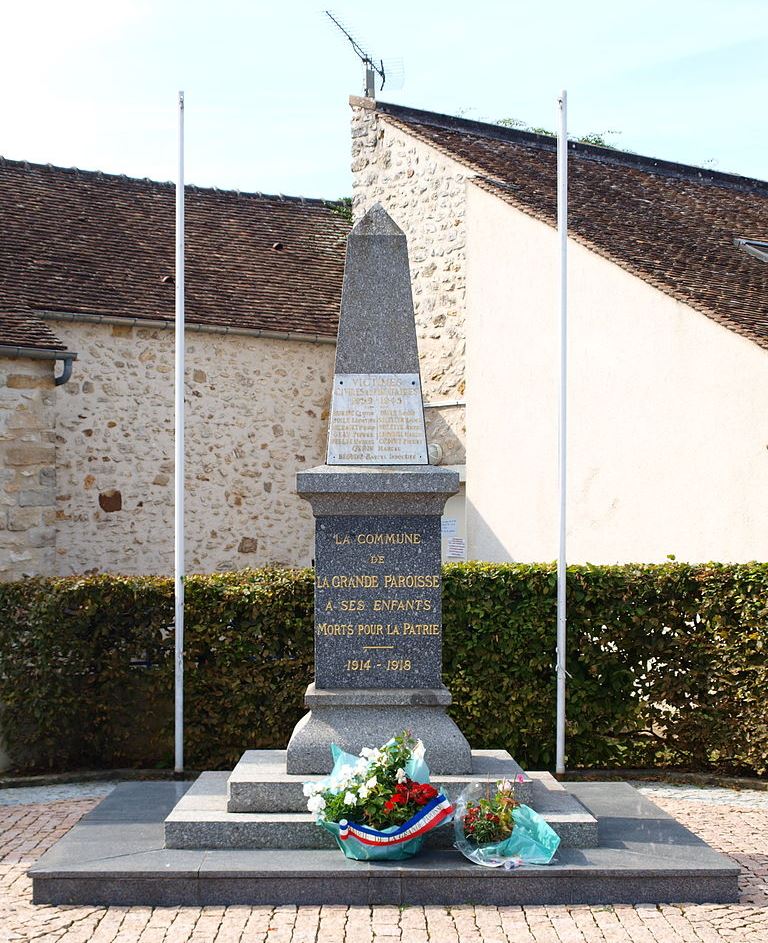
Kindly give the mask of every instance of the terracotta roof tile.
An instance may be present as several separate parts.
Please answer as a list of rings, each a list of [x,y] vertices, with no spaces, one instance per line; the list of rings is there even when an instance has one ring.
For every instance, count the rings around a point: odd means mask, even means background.
[[[66,346],[61,341],[53,332],[47,323],[41,319],[26,313],[8,312],[0,312],[0,347],[24,347],[45,350],[66,350]]]
[[[665,292],[768,349],[768,264],[733,245],[736,237],[768,241],[768,183],[573,142],[569,146],[569,235]],[[554,138],[377,102],[377,109],[386,120],[475,171],[475,183],[525,212],[553,226],[556,220],[556,146]]]
[[[170,320],[174,317],[175,185],[48,166],[0,160],[0,306],[12,310],[55,311]],[[187,187],[186,194],[186,316],[189,322],[332,336],[336,335],[348,222],[325,201]]]

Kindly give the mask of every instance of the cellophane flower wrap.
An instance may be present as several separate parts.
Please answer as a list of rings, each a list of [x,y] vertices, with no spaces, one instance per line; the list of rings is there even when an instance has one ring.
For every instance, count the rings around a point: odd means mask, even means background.
[[[518,802],[515,797],[515,784],[507,779],[494,784],[486,783],[473,783],[464,789],[456,801],[454,823],[455,846],[470,860],[483,866],[513,868],[525,864],[545,865],[550,863],[560,844],[560,838],[542,817],[531,808]]]
[[[425,761],[423,743],[405,731],[379,748],[364,748],[359,757],[348,754],[333,743],[331,747],[334,764],[331,774],[323,780],[304,784],[304,792],[308,799],[307,806],[318,825],[332,834],[346,857],[358,860],[402,860],[418,853],[429,830],[449,821],[453,811],[450,801],[429,784],[429,771]]]

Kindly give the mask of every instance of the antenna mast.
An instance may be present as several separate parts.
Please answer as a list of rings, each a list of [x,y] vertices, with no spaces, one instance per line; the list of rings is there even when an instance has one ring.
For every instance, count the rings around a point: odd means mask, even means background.
[[[354,51],[363,63],[365,68],[365,97],[375,99],[376,95],[375,84],[375,75],[379,76],[381,81],[380,90],[384,88],[386,77],[383,59],[379,59],[378,64],[373,57],[362,48],[360,44],[329,10],[324,10],[326,16],[330,19],[349,41]]]

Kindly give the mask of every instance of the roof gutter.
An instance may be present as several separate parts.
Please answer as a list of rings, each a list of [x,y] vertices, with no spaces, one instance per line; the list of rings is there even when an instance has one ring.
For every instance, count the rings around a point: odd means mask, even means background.
[[[307,342],[321,344],[336,344],[336,338],[325,335],[274,331],[266,329],[233,327],[234,326],[204,324],[186,321],[185,330],[191,332],[239,336],[262,337],[270,339]],[[46,320],[54,320],[101,324],[135,328],[143,327],[164,330],[174,330],[174,320],[153,319],[43,310],[34,312],[36,316]]]
[[[44,360],[63,361],[63,369],[61,374],[55,377],[55,385],[59,386],[65,384],[71,378],[73,361],[78,357],[76,352],[61,350],[8,345],[0,345],[0,357],[19,357]]]

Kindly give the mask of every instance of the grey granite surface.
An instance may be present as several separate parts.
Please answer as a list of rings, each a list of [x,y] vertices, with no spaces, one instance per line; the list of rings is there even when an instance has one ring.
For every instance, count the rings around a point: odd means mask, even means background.
[[[380,204],[375,204],[355,226],[348,236],[335,367],[335,374],[419,373],[420,368],[417,345],[406,236]]]
[[[433,466],[356,467],[323,465],[297,473],[297,493],[309,502],[316,518],[335,515],[441,515],[447,498],[459,491],[459,476],[457,472]]]
[[[448,706],[453,702],[449,690],[441,683],[431,688],[320,688],[314,682],[307,686],[304,700],[305,706],[311,709],[335,706],[385,706],[389,705],[400,706]]]
[[[442,685],[441,556],[440,518],[436,516],[407,517],[397,516],[334,516],[317,519],[315,547],[315,685],[321,689],[348,688],[435,688]]]
[[[336,847],[332,836],[315,824],[306,809],[306,799],[290,808],[287,803],[280,810],[233,811],[231,778],[228,785],[226,772],[209,772],[203,774],[177,804],[165,820],[166,847],[193,849],[237,848],[262,849],[268,848],[317,849]],[[534,773],[534,779],[521,785],[520,799],[532,793],[534,806],[560,836],[563,847],[594,847],[597,843],[597,821],[547,773]],[[430,847],[450,848],[453,843],[453,828],[447,826],[430,831],[425,844]],[[436,778],[432,782],[452,799],[456,799],[468,780],[461,777]],[[477,768],[496,769],[503,767],[508,777],[517,766],[511,758],[503,762],[497,757],[476,758]],[[275,777],[272,794],[282,794],[283,782]],[[236,791],[236,795],[247,796],[248,791]],[[498,777],[488,778],[489,786]],[[471,782],[481,778],[476,773]]]
[[[397,732],[409,729],[424,742],[428,752],[430,769],[437,774],[466,773],[471,772],[471,749],[464,735],[442,706],[387,705],[383,706],[339,706],[317,707],[303,717],[296,725],[287,746],[287,773],[308,775],[329,773],[332,766],[330,748],[333,742],[349,753],[358,754],[363,747],[384,744]]]
[[[319,775],[294,775],[286,772],[286,751],[251,750],[245,752],[232,773],[227,776],[228,812],[306,812],[306,800],[301,789],[304,783],[321,779]],[[431,781],[453,800],[471,782],[479,781],[494,783],[501,779],[515,780],[518,775],[525,777],[515,788],[519,801],[531,804],[535,784],[505,751],[471,751],[472,773],[457,775],[431,775]],[[225,777],[225,773],[208,773],[199,778],[186,797],[196,799],[199,808],[217,808],[216,794],[220,787],[205,777]],[[207,797],[212,797],[210,806],[206,805]]]
[[[30,869],[35,903],[73,904],[172,905],[379,903],[392,905],[482,903],[499,905],[573,903],[731,902],[738,899],[738,865],[713,850],[648,801],[612,784],[564,784],[596,814],[601,832],[617,838],[607,845],[592,849],[561,849],[554,864],[543,868],[525,867],[511,871],[484,869],[472,864],[453,850],[432,850],[404,862],[372,863],[348,861],[337,851],[189,851],[163,848],[163,820],[175,804],[178,784],[162,783],[167,794],[144,795],[142,782],[117,787],[110,811],[101,810],[99,818],[109,828],[97,838],[83,841],[83,833],[94,827],[87,815]],[[154,820],[130,843],[131,823],[120,809],[124,799],[137,811],[141,806],[152,810]]]
[[[428,465],[428,457],[417,345],[406,237],[380,204],[375,204],[352,230],[348,238],[336,352],[336,358],[328,436],[328,463],[339,465],[348,460],[355,464]]]

